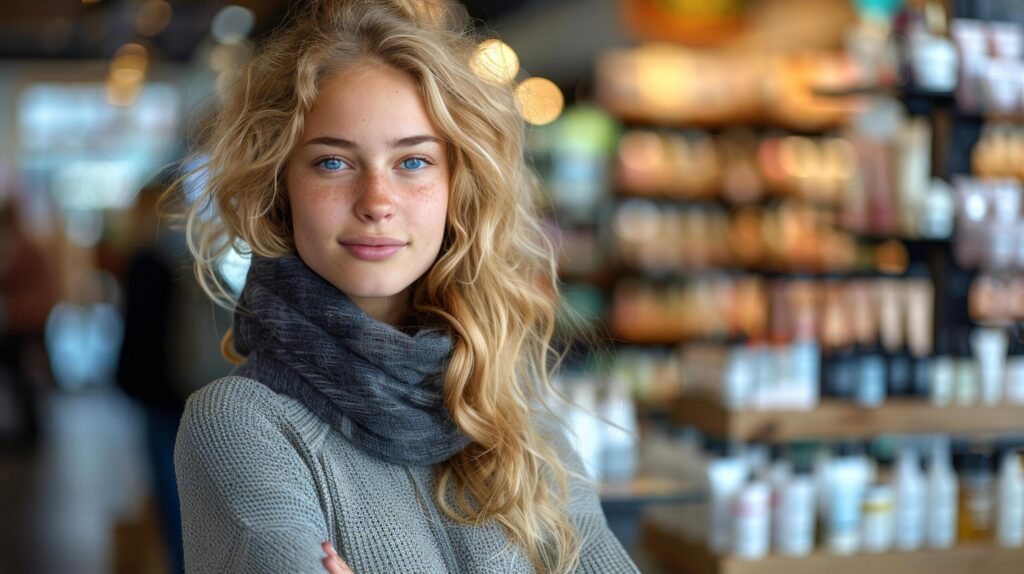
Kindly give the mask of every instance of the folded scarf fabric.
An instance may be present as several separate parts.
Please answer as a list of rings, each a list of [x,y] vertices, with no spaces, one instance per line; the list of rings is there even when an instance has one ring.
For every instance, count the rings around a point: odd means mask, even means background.
[[[275,391],[296,398],[353,444],[375,457],[395,464],[430,465],[442,462],[460,451],[469,441],[454,424],[443,401],[443,378],[452,347],[451,338],[442,330],[425,327],[410,335],[367,315],[343,293],[311,269],[295,254],[276,258],[253,256],[234,320],[235,346],[247,358],[232,374],[257,380]]]

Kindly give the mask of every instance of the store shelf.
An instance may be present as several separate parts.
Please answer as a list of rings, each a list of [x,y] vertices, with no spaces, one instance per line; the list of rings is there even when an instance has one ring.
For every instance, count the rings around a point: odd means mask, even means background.
[[[647,519],[642,524],[643,544],[661,565],[678,574],[900,574],[914,573],[945,574],[1001,573],[1021,572],[1024,567],[1024,549],[1008,549],[985,543],[964,544],[948,550],[923,550],[911,552],[890,552],[879,554],[857,554],[850,556],[836,556],[823,551],[817,551],[806,557],[769,556],[758,560],[746,560],[730,556],[715,556],[703,546],[685,538],[658,521]]]
[[[702,397],[679,398],[672,404],[672,418],[674,423],[693,427],[708,435],[740,441],[755,441],[774,442],[802,439],[845,439],[868,438],[887,433],[903,434],[940,432],[962,435],[987,435],[1024,431],[1024,406],[1014,405],[937,407],[919,399],[891,399],[876,408],[862,407],[851,401],[824,400],[813,409],[804,411],[784,410],[752,410],[730,411],[715,400]]]
[[[600,498],[603,503],[635,503],[639,504],[662,503],[683,503],[703,500],[704,492],[700,487],[675,480],[665,478],[649,476],[639,476],[629,481],[617,483],[604,483],[600,485],[599,492]]]

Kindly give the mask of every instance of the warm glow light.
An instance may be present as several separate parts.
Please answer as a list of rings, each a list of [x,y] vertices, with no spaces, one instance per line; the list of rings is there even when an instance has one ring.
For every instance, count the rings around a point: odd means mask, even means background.
[[[635,67],[636,89],[644,105],[658,115],[668,117],[678,116],[690,107],[695,84],[693,79],[697,74],[693,59],[685,56],[676,49],[662,46],[653,46],[640,52],[637,58]]]
[[[559,88],[552,81],[539,77],[534,77],[523,81],[516,87],[516,92],[524,119],[528,122],[535,125],[544,125],[552,122],[559,117],[564,107],[564,98]]]
[[[112,60],[107,85],[107,99],[110,104],[120,106],[130,106],[135,102],[143,86],[149,58],[145,47],[136,43],[129,43],[118,49]]]
[[[107,87],[107,101],[112,105],[123,107],[127,107],[133,105],[137,100],[143,86],[143,82],[139,81],[122,81],[113,76],[108,80]]]
[[[141,83],[144,78],[143,72],[139,70],[124,68],[112,69],[109,78],[109,82],[120,85],[129,85],[139,83]]]
[[[141,71],[145,71],[148,64],[148,54],[145,47],[137,43],[128,43],[118,49],[113,58],[111,65],[111,69],[129,69]]]
[[[135,16],[135,26],[137,31],[140,35],[150,37],[155,36],[165,29],[170,22],[172,17],[172,8],[170,4],[163,0],[149,0],[141,6]]]
[[[519,70],[519,59],[513,49],[502,41],[495,39],[488,39],[477,46],[476,51],[470,62],[470,66],[477,75],[485,79],[498,83],[509,82],[514,79]]]

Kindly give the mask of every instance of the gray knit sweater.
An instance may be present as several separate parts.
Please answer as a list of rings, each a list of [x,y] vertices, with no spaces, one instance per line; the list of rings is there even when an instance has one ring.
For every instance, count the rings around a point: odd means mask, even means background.
[[[507,536],[496,522],[475,526],[458,524],[444,516],[433,502],[434,482],[432,467],[390,464],[372,457],[352,445],[299,402],[248,378],[228,377],[203,387],[189,398],[178,435],[175,458],[181,501],[186,571],[197,573],[247,572],[275,574],[290,573],[322,574],[320,542],[329,539],[356,574],[534,573],[525,553],[509,545]],[[579,573],[612,574],[638,572],[635,566],[609,529],[593,488],[574,478],[570,495],[571,514],[583,541]],[[571,468],[579,470],[579,461],[564,440],[554,446],[563,450]]]

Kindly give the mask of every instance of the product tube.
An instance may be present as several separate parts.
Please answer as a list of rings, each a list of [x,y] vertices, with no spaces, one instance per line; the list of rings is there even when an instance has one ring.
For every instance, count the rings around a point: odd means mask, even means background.
[[[971,333],[971,344],[978,362],[980,373],[980,393],[981,403],[987,405],[993,405],[1002,401],[1004,377],[1008,339],[1006,331],[998,328],[978,328]]]
[[[828,472],[828,496],[826,517],[827,525],[826,538],[829,551],[838,555],[849,555],[857,552],[861,543],[860,534],[862,515],[862,505],[868,474],[866,462],[861,458],[847,453],[832,460]]]
[[[733,553],[738,557],[744,559],[759,559],[767,555],[769,550],[770,518],[769,506],[771,497],[768,483],[756,480],[752,480],[741,488],[737,494],[732,506],[734,531],[733,542]]]
[[[926,397],[931,393],[932,367],[933,307],[934,291],[929,278],[920,278],[907,281],[904,286],[903,293],[907,324],[907,345],[914,361],[912,392],[915,396]],[[927,272],[919,267],[911,270],[922,274]]]
[[[978,369],[978,365],[970,350],[970,337],[968,329],[962,329],[957,332],[954,362],[955,366],[954,373],[953,391],[954,401],[957,405],[968,406],[976,404],[980,396]]]
[[[1009,347],[1007,362],[1005,367],[1004,382],[1004,395],[1006,402],[1017,405],[1024,404],[1024,345],[1018,337],[1012,337]]]
[[[998,491],[997,520],[997,540],[1000,546],[1018,548],[1024,545],[1024,477],[1021,470],[1019,456],[1016,452],[1011,452],[1004,455],[1000,471]]]
[[[934,549],[947,549],[953,547],[957,541],[958,491],[957,479],[949,460],[949,449],[945,441],[935,441],[927,481],[926,531],[928,546]]]
[[[887,485],[874,485],[867,489],[863,503],[861,549],[868,553],[880,553],[888,551],[892,547],[894,536],[894,518],[893,513],[894,499],[892,489]]]
[[[989,457],[980,452],[970,452],[963,459],[960,481],[959,537],[964,540],[991,540],[994,526],[995,482],[991,469]]]
[[[776,514],[774,518],[775,530],[775,545],[777,553],[787,556],[806,556],[812,552],[814,543],[815,510],[816,506],[814,480],[807,470],[798,468],[796,472],[777,492],[778,501]]]
[[[956,363],[951,352],[950,337],[946,331],[940,331],[937,336],[936,349],[936,355],[932,363],[930,383],[931,400],[934,405],[942,407],[948,406],[952,403],[956,376]]]
[[[707,464],[709,511],[708,545],[712,551],[718,554],[725,554],[732,548],[731,523],[731,509],[735,496],[743,486],[747,471],[746,466],[741,456],[715,458]]]
[[[926,483],[914,450],[904,446],[897,460],[895,476],[895,501],[896,547],[901,550],[911,551],[919,549],[923,545],[925,537],[925,521]]]

